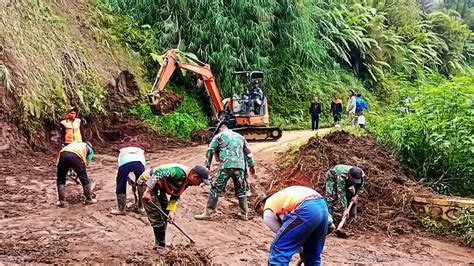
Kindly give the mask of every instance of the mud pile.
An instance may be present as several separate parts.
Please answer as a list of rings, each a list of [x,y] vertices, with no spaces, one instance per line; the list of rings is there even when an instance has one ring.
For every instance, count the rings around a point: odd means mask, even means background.
[[[429,189],[409,179],[390,151],[386,148],[378,144],[371,137],[367,136],[358,138],[346,132],[333,132],[323,138],[312,137],[306,145],[302,146],[292,161],[286,164],[270,188],[274,192],[284,187],[292,185],[301,185],[314,188],[324,195],[324,175],[333,166],[339,164],[355,165],[363,169],[366,175],[365,191],[359,201],[359,212],[356,223],[347,226],[349,232],[384,231],[391,235],[410,233],[415,232],[418,225],[410,206],[410,201],[413,196],[424,196],[431,197],[435,194]]]
[[[156,115],[165,115],[172,112],[180,106],[184,98],[180,95],[176,93],[169,91],[163,91],[159,93],[158,97],[155,98],[154,102],[151,106],[152,112]]]
[[[151,263],[161,265],[211,265],[212,261],[209,254],[203,249],[199,249],[192,245],[188,244],[189,245],[176,245],[166,251],[161,252],[160,251],[158,255],[157,252],[153,251],[149,253],[137,252],[125,259],[125,262],[129,264],[147,264]]]

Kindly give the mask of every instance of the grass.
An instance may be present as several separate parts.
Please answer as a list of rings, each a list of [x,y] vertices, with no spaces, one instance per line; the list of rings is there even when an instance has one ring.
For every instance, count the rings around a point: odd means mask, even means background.
[[[3,81],[7,80],[10,89],[18,100],[21,110],[21,117],[31,141],[36,139],[36,133],[43,121],[55,122],[60,119],[70,105],[76,105],[80,107],[82,117],[90,117],[105,113],[104,105],[105,95],[97,69],[94,67],[92,55],[69,33],[68,23],[54,12],[54,8],[45,1],[37,0],[30,0],[15,3],[0,10],[0,34],[3,38],[6,48],[13,56],[10,60],[15,60],[22,81],[8,81],[5,69],[7,62],[3,63]]]

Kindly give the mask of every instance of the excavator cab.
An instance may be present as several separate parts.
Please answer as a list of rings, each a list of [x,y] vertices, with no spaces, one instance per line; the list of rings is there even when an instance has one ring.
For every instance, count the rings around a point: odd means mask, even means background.
[[[227,120],[233,130],[242,134],[249,140],[276,140],[280,138],[282,134],[281,129],[274,127],[269,127],[269,117],[267,96],[266,98],[263,78],[264,80],[264,72],[260,71],[237,71],[232,74],[239,77],[243,85],[239,86],[239,89],[234,89],[232,93],[232,97],[224,99],[224,109],[230,113]]]
[[[260,71],[239,71],[232,74],[243,78],[243,86],[239,86],[239,89],[234,89],[231,98],[224,99],[224,105],[226,110],[230,110],[235,118],[237,125],[244,125],[263,126],[268,125],[268,114],[267,101],[264,93],[263,82],[264,73]],[[254,118],[251,122],[249,118]],[[244,120],[248,117],[247,121]]]

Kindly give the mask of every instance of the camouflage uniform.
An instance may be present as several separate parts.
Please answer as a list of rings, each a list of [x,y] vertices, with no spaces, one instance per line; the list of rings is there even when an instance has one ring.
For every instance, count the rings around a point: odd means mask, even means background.
[[[349,201],[356,195],[362,193],[364,185],[364,181],[360,184],[352,184],[349,179],[349,170],[354,166],[344,165],[336,165],[328,171],[325,175],[326,186],[325,190],[328,207],[330,212],[339,211],[343,208],[345,209],[349,206]],[[355,217],[356,211],[356,207],[354,204],[352,209],[351,207],[351,215]]]
[[[175,211],[177,207],[177,203],[181,195],[189,185],[187,182],[187,175],[189,174],[190,168],[183,165],[175,164],[166,164],[146,171],[141,175],[137,182],[139,189],[139,197],[142,197],[147,185],[152,191],[152,201],[156,206],[145,201],[144,206],[151,226],[152,226],[155,233],[156,245],[164,247],[165,245],[165,233],[167,225],[167,219],[157,208],[157,207],[164,211],[167,215],[171,211]],[[171,195],[170,199],[167,198],[167,194]]]
[[[247,142],[243,136],[228,129],[225,130],[214,137],[209,145],[206,156],[206,167],[210,168],[213,156],[215,155],[216,159],[219,163],[219,170],[216,177],[216,181],[212,182],[210,192],[213,197],[218,197],[224,190],[228,180],[232,178],[235,188],[235,193],[238,198],[241,197],[246,196],[247,189],[246,174],[247,162],[250,167],[254,166],[253,156]]]
[[[241,211],[239,214],[242,219],[246,220],[248,211],[247,196],[247,190],[248,188],[246,179],[247,175],[247,165],[254,168],[254,162],[252,153],[247,142],[243,136],[229,129],[228,128],[215,136],[210,143],[206,155],[206,167],[210,168],[214,155],[219,163],[219,170],[214,181],[212,182],[209,197],[204,214],[194,216],[197,219],[209,219],[211,214],[215,211],[217,204],[218,198],[224,190],[229,179],[233,179],[235,194],[238,198]]]

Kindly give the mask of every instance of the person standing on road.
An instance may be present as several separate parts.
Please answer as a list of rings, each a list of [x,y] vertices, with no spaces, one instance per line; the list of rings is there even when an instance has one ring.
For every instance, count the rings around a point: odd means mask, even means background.
[[[331,105],[330,111],[332,114],[335,126],[338,127],[340,127],[339,123],[341,119],[342,111],[342,102],[339,96],[335,95],[334,95],[332,100]]]
[[[319,125],[319,117],[322,110],[321,108],[321,104],[317,96],[314,96],[311,103],[309,110],[309,114],[311,115],[311,123],[312,129],[313,131],[318,129]]]
[[[211,216],[215,211],[217,206],[217,202],[220,195],[224,190],[227,183],[230,178],[233,180],[235,192],[239,202],[240,212],[238,215],[242,220],[247,220],[248,211],[247,192],[247,186],[246,173],[248,164],[251,176],[255,174],[255,165],[252,153],[247,142],[243,136],[229,129],[226,123],[221,123],[218,130],[221,132],[215,135],[209,145],[206,156],[206,166],[209,170],[214,155],[219,163],[219,168],[216,179],[212,184],[204,213],[194,216],[198,220],[206,220],[211,218]]]
[[[313,189],[301,186],[290,186],[270,196],[263,195],[258,197],[255,203],[254,208],[255,212],[263,217],[263,221],[276,235],[271,245],[268,261],[269,265],[289,265],[293,255],[303,248],[304,261],[305,265],[321,265],[321,256],[324,246],[328,228],[328,209],[324,198],[317,192]]]
[[[110,214],[119,215],[125,215],[127,206],[126,205],[127,198],[126,195],[126,191],[127,183],[131,184],[134,194],[135,194],[137,180],[142,174],[145,170],[146,163],[145,159],[144,152],[141,148],[135,147],[126,147],[121,149],[118,158],[118,167],[119,165],[116,181],[116,185],[117,209],[112,210]],[[136,202],[137,206],[138,213],[144,213],[143,203],[141,197],[138,197]],[[129,173],[133,173],[135,177],[134,181],[130,180]]]
[[[145,208],[150,224],[153,228],[155,239],[155,243],[154,250],[162,250],[166,248],[165,236],[166,234],[167,222],[173,223],[178,202],[180,197],[189,186],[197,186],[203,183],[209,186],[209,172],[207,168],[198,164],[192,169],[184,165],[178,164],[166,164],[147,170],[141,175],[137,181],[139,196],[143,198]],[[168,222],[163,212],[169,217]],[[168,201],[167,194],[172,195]]]
[[[325,189],[326,195],[328,202],[329,210],[333,216],[335,212],[342,210],[343,217],[352,216],[355,220],[357,212],[357,207],[359,196],[364,191],[364,181],[365,175],[362,169],[356,166],[344,165],[340,164],[333,167],[325,174],[325,182],[326,180]],[[348,208],[350,202],[354,203],[353,204],[350,210]]]
[[[88,177],[86,168],[90,163],[94,154],[91,143],[73,142],[64,147],[60,152],[57,167],[57,186],[59,203],[57,205],[60,207],[67,207],[67,203],[65,199],[65,187],[67,175],[70,168],[72,168],[77,175],[79,180],[83,187],[83,191],[85,198],[85,205],[96,203],[98,201],[92,198],[92,194],[90,181]]]
[[[78,108],[76,107],[71,107],[67,113],[67,118],[61,121],[59,130],[60,134],[60,140],[62,147],[63,147],[73,142],[82,142],[84,138],[84,132],[81,123],[81,119],[77,118]]]
[[[346,109],[348,113],[349,124],[353,126],[354,126],[356,121],[355,122],[356,104],[356,94],[354,90],[352,89],[351,88],[348,92],[348,95],[349,97]]]

